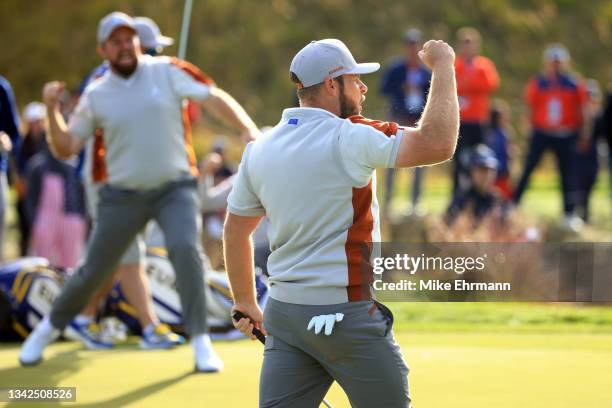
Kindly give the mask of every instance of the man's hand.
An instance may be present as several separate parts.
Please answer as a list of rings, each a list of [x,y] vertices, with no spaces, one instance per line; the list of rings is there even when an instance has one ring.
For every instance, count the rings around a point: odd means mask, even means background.
[[[213,152],[206,155],[200,168],[200,173],[204,176],[211,175],[218,171],[221,167],[223,163],[223,158],[217,153]]]
[[[65,87],[65,82],[53,81],[45,84],[43,91],[43,101],[47,107],[48,110],[51,111],[57,107],[59,103],[61,96],[64,91]]]
[[[12,149],[12,143],[10,138],[8,134],[2,131],[0,131],[0,153],[6,153],[11,151]]]
[[[425,43],[422,50],[418,53],[420,58],[427,67],[433,70],[434,66],[441,64],[453,65],[455,60],[455,54],[452,47],[443,41],[439,40],[430,40]]]
[[[250,318],[242,318],[237,322],[232,319],[233,325],[244,335],[254,340],[258,339],[253,333],[253,328],[255,327],[261,331],[264,335],[268,335],[263,326],[263,313],[259,306],[255,303],[246,305],[240,304],[235,304],[231,312],[232,316],[235,310],[239,311]]]
[[[427,42],[419,53],[420,58],[432,71],[432,77],[427,102],[419,122],[416,128],[405,128],[395,163],[395,167],[409,167],[429,165],[439,163],[450,159],[454,154],[458,136],[459,122],[459,108],[454,65],[455,53],[449,45],[442,41],[431,40]]]
[[[318,335],[321,331],[324,326],[325,328],[324,334],[328,336],[331,335],[335,323],[343,321],[344,314],[340,313],[336,313],[334,314],[322,315],[314,316],[310,321],[307,327],[307,331],[310,331],[313,327],[315,335]]]

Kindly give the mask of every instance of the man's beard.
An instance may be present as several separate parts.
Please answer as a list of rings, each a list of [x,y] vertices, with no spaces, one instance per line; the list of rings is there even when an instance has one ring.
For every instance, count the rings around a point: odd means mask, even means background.
[[[350,104],[344,93],[342,88],[339,96],[340,108],[340,117],[345,119],[351,116],[358,115],[360,114],[360,108],[358,104]]]
[[[138,61],[135,57],[134,62],[134,63],[128,66],[123,65],[119,65],[112,62],[110,62],[111,67],[114,72],[125,78],[126,78],[132,75],[136,69],[137,67]]]

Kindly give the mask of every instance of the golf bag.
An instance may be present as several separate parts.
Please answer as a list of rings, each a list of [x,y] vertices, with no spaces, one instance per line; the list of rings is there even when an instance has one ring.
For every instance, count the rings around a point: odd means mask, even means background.
[[[55,299],[60,293],[64,280],[64,274],[58,270],[51,267],[45,258],[33,257],[26,257],[4,264],[0,266],[0,340],[8,341],[25,339],[29,333],[38,323],[44,315],[48,314]]]
[[[25,257],[0,266],[0,341],[17,341],[25,339],[44,316],[50,312],[52,304],[61,291],[67,273],[51,267],[45,258],[35,257]],[[149,281],[155,311],[160,321],[169,325],[178,333],[183,333],[184,329],[179,295],[176,288],[174,271],[164,248],[154,247],[147,249],[146,270]],[[203,282],[208,312],[208,322],[212,339],[227,339],[242,338],[241,334],[232,326],[230,312],[233,302],[231,297],[227,275],[223,272],[214,271],[206,264],[206,278]],[[127,300],[118,283],[107,297],[101,318],[116,317],[120,322],[119,326],[112,324],[112,330],[116,332],[128,330],[134,334],[141,334],[141,328],[134,308]],[[258,267],[255,281],[259,305],[263,308],[268,297],[268,289],[265,278]],[[113,333],[118,339],[122,333]],[[111,323],[115,319],[105,319]]]
[[[175,332],[184,333],[184,324],[182,316],[180,299],[176,286],[176,279],[174,270],[167,256],[166,250],[161,247],[151,247],[147,249],[146,266],[146,273],[148,278],[155,311],[160,321],[169,325]],[[233,302],[226,273],[212,270],[205,261],[205,281],[203,281],[206,299],[208,324],[213,339],[230,339],[242,336],[234,329],[231,319],[230,312]],[[136,310],[129,303],[119,284],[116,284],[107,299],[104,314],[115,316],[125,324],[132,333],[140,334],[142,329],[138,321]],[[263,307],[268,297],[268,289],[264,276],[258,273],[255,279],[258,303]]]

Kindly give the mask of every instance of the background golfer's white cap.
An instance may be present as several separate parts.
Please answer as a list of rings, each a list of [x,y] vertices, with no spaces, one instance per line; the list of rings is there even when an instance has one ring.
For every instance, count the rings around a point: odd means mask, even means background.
[[[566,47],[559,43],[555,43],[550,45],[545,49],[544,54],[545,59],[549,61],[555,61],[553,60],[564,61],[568,61],[570,58],[569,52]]]
[[[115,30],[121,27],[127,27],[131,29],[136,33],[134,21],[131,17],[124,13],[120,12],[113,12],[103,17],[98,26],[98,32],[97,37],[99,45],[100,44],[104,43],[111,35]]]
[[[136,30],[140,39],[141,46],[146,49],[156,49],[166,47],[172,45],[174,42],[173,38],[162,35],[158,25],[151,19],[147,17],[135,17],[134,20]]]
[[[46,115],[46,107],[43,103],[39,102],[30,102],[25,108],[23,114],[24,120],[27,122],[33,122],[39,120],[45,119]]]
[[[337,39],[323,39],[325,40],[313,41],[298,52],[293,59],[289,70],[296,75],[304,87],[308,87],[314,85],[324,82],[327,78],[333,78],[347,74],[367,74],[377,71],[380,67],[380,63],[357,63],[349,50],[343,42]]]

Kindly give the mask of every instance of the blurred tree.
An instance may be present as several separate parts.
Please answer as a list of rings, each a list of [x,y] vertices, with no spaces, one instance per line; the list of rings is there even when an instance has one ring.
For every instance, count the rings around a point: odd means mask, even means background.
[[[612,2],[608,0],[414,0],[409,2],[397,0],[364,0],[357,2],[346,0],[201,0],[194,2],[187,58],[200,67],[245,105],[260,125],[277,123],[281,109],[293,103],[293,89],[287,75],[291,57],[310,40],[336,36],[345,41],[359,60],[384,62],[402,51],[401,35],[406,27],[417,26],[428,36],[454,42],[454,31],[466,24],[477,28],[483,33],[483,53],[496,61],[503,82],[498,95],[509,101],[518,118],[523,110],[522,91],[526,80],[540,68],[542,50],[548,42],[564,42],[571,51],[576,71],[605,83],[611,79],[610,60],[612,53]],[[0,72],[10,80],[21,105],[40,97],[41,86],[48,80],[58,78],[66,81],[70,87],[76,87],[84,75],[100,61],[95,51],[97,21],[109,11],[120,10],[135,15],[146,15],[156,20],[164,33],[177,39],[177,44],[166,51],[170,54],[176,53],[184,2],[177,0],[135,1],[105,0],[72,1],[68,0],[3,0],[0,4],[0,37],[2,41]],[[365,78],[370,90],[366,114],[373,117],[385,117],[385,104],[378,94],[378,75]]]

